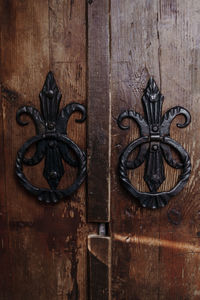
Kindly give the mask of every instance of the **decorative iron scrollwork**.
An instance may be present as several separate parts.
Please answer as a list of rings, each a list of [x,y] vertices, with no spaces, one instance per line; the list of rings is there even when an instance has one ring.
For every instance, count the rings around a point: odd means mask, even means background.
[[[184,115],[186,121],[182,124],[177,123],[177,127],[182,128],[186,127],[191,121],[190,113],[184,108],[180,106],[177,106],[170,109],[162,116],[162,106],[164,99],[159,90],[153,78],[150,78],[149,80],[142,99],[145,114],[145,118],[138,113],[132,110],[122,112],[117,119],[118,125],[121,129],[129,129],[129,126],[122,125],[122,121],[126,118],[133,119],[139,126],[141,137],[130,143],[121,154],[119,166],[119,171],[120,179],[123,185],[133,196],[139,200],[140,204],[144,207],[155,209],[165,206],[171,197],[176,195],[182,190],[189,178],[191,171],[190,157],[184,148],[177,142],[170,137],[170,124],[177,115]],[[179,180],[175,187],[168,191],[160,192],[156,192],[165,179],[165,174],[164,170],[163,157],[168,164],[173,168],[180,169],[182,170]],[[145,161],[145,170],[144,179],[148,186],[150,192],[140,192],[134,187],[128,177],[128,168],[133,170],[139,167]],[[139,147],[139,152],[134,160],[128,160],[129,156],[135,148]],[[172,155],[171,148],[173,148],[178,154],[180,158],[180,162],[175,160]]]
[[[26,141],[17,153],[16,166],[16,174],[24,188],[37,197],[40,202],[47,203],[57,203],[61,199],[70,195],[76,191],[85,179],[86,173],[86,155],[72,140],[67,137],[67,132],[66,132],[68,121],[72,113],[76,111],[80,112],[83,117],[75,122],[83,122],[86,118],[86,110],[83,105],[76,103],[71,103],[66,106],[59,112],[59,105],[62,96],[57,86],[52,72],[49,72],[47,76],[42,90],[39,95],[41,106],[41,113],[35,108],[31,106],[23,106],[17,111],[16,118],[18,124],[24,126],[29,123],[21,121],[21,115],[26,114],[30,116],[35,123],[36,133],[37,135]],[[51,189],[37,187],[31,184],[23,173],[23,164],[30,166],[34,166],[41,162],[44,157],[45,159],[43,174]],[[65,189],[56,189],[64,173],[63,160],[71,166],[78,168],[78,173],[75,182],[69,187]],[[28,150],[33,144],[36,144],[36,150],[34,154],[31,158],[26,158],[25,155]]]

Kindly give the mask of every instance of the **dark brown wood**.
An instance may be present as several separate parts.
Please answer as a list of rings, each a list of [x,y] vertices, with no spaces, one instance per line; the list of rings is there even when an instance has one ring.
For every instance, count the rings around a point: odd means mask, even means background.
[[[86,13],[85,0],[75,1],[34,0],[26,1],[0,1],[1,37],[1,56],[0,75],[1,89],[0,112],[0,152],[1,156],[0,169],[0,223],[1,227],[0,232],[0,299],[49,299],[53,300],[64,299],[87,299],[87,273],[86,269],[87,261],[87,231],[93,232],[94,226],[86,224],[85,197],[85,185],[82,185],[78,192],[65,203],[63,202],[56,206],[45,207],[38,204],[36,200],[21,187],[15,177],[14,169],[17,151],[26,140],[36,134],[32,122],[23,128],[17,125],[15,118],[17,109],[21,106],[31,104],[39,109],[39,101],[38,96],[48,71],[52,69],[63,96],[61,108],[71,101],[76,101],[84,104],[86,99],[86,26],[85,17]],[[81,148],[85,149],[86,135],[85,125],[73,122],[80,115],[76,114],[69,122],[68,134]],[[41,173],[43,165],[25,169],[26,174],[31,181],[42,186],[46,184]],[[60,186],[67,186],[73,179],[74,171],[68,167]]]
[[[170,0],[152,1],[111,0],[111,27],[112,45],[111,66],[112,129],[111,202],[112,238],[112,300],[139,299],[198,299],[200,295],[200,275],[198,267],[200,262],[199,233],[199,162],[200,144],[198,143],[200,128],[198,99],[200,87],[198,29],[200,25],[199,14],[200,5],[199,1],[193,1],[192,5],[185,1],[174,1]],[[177,129],[175,121],[171,128],[171,136],[182,144],[190,154],[192,160],[193,170],[189,182],[179,195],[171,199],[169,204],[165,208],[155,211],[140,208],[138,204],[119,184],[117,172],[116,173],[118,159],[121,152],[128,143],[139,136],[136,123],[130,122],[131,129],[126,131],[120,130],[115,121],[121,111],[130,108],[142,113],[141,96],[150,75],[154,77],[165,99],[163,111],[176,105],[185,106],[192,114],[192,123],[185,129]],[[159,190],[168,190],[176,183],[178,172],[165,165],[166,180]],[[140,168],[129,173],[132,183],[143,192],[146,188],[143,178],[144,169]]]
[[[6,1],[0,0],[1,40],[0,89],[0,271],[0,300],[40,299],[62,300],[91,299],[129,300],[136,299],[166,300],[171,299],[200,299],[200,252],[199,155],[200,151],[199,134],[200,130],[199,107],[200,77],[199,66],[200,49],[199,42],[200,15],[200,1],[164,0],[149,1],[145,0],[92,0],[86,15],[86,1],[31,0],[27,1],[12,0]],[[62,107],[73,100],[86,105],[86,83],[88,81],[88,222],[110,222],[111,237],[96,236],[96,225],[86,223],[86,193],[84,184],[70,200],[57,206],[40,206],[35,199],[20,187],[15,177],[14,168],[17,151],[27,138],[34,134],[34,127],[31,122],[27,127],[21,128],[16,124],[15,115],[19,106],[30,104],[39,108],[38,95],[46,75],[50,68],[53,72],[63,95]],[[121,111],[132,108],[143,114],[141,98],[148,79],[150,75],[154,77],[165,99],[163,111],[175,105],[182,105],[192,113],[192,123],[185,129],[179,129],[173,124],[171,130],[171,136],[182,144],[190,154],[193,168],[190,180],[184,190],[163,209],[156,211],[141,209],[138,204],[121,186],[118,180],[117,166],[120,153],[128,143],[139,136],[137,126],[130,122],[131,127],[130,131],[122,131],[117,127],[116,119]],[[85,148],[86,125],[73,123],[78,114],[69,121],[68,134],[81,148]],[[30,180],[41,185],[47,184],[41,175],[42,166],[24,169]],[[143,177],[145,168],[141,167],[129,176],[138,189],[147,190]],[[167,179],[160,189],[167,190],[175,184],[179,173],[165,165]],[[66,173],[60,186],[70,184],[76,174],[72,168],[66,167]],[[88,13],[88,45],[86,43],[86,17]],[[88,79],[86,74],[86,57],[88,47]],[[88,257],[88,275],[86,267]]]
[[[110,182],[109,168],[110,162],[110,150],[109,133],[110,127],[109,123],[110,115],[109,92],[109,68],[110,64],[109,41],[109,1],[105,0],[95,1],[90,5],[88,7],[88,147],[87,151],[88,155],[88,206],[87,213],[89,222],[108,222],[110,218],[110,210],[109,206],[110,198],[109,186]]]
[[[110,262],[111,254],[111,237],[106,237],[95,235],[89,235],[88,240],[89,263],[89,300],[104,299],[110,299],[110,276],[111,266]]]
[[[8,218],[7,211],[7,201],[5,187],[6,182],[5,181],[5,161],[4,136],[4,132],[2,129],[0,132],[0,158],[1,156],[0,163],[0,200],[1,198],[0,205],[0,266],[2,271],[0,273],[0,290],[3,291],[2,295],[3,299],[7,299],[12,296],[11,295],[9,291],[10,289],[9,276],[8,267],[10,264],[8,255],[6,249],[8,249],[9,245],[9,234],[7,216]],[[0,128],[3,129],[3,124],[4,108],[3,101],[1,101],[0,104]],[[4,92],[5,91],[5,87],[1,84],[0,85],[0,99],[2,99],[6,96]]]

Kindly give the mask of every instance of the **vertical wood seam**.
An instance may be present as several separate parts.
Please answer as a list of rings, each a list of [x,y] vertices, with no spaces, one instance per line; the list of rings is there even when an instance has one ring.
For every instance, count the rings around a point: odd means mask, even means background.
[[[108,202],[109,216],[108,214],[109,222],[111,222],[111,158],[112,148],[111,150],[112,144],[112,137],[111,133],[112,127],[112,110],[111,112],[112,104],[111,100],[112,102],[111,86],[112,82],[111,73],[111,56],[112,52],[111,43],[112,36],[111,35],[111,0],[109,0],[109,180],[108,193],[109,197]],[[111,252],[112,246],[112,237],[110,227],[109,228],[110,241],[109,246],[109,254],[108,261],[109,265],[108,274],[108,300],[112,300],[112,250]]]

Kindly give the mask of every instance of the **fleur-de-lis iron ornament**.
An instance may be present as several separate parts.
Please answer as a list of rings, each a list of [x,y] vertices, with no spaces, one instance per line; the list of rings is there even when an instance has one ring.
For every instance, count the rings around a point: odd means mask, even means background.
[[[82,113],[82,118],[75,121],[82,122],[86,119],[86,111],[83,105],[74,102],[67,105],[59,112],[59,105],[62,96],[55,81],[53,73],[49,72],[47,76],[42,90],[39,95],[41,107],[41,113],[35,108],[31,106],[22,106],[17,112],[16,119],[19,124],[23,126],[29,124],[26,122],[22,122],[21,117],[22,114],[26,114],[30,116],[34,122],[36,129],[36,135],[24,143],[17,153],[16,166],[16,173],[22,185],[30,192],[37,197],[40,202],[47,203],[57,203],[61,199],[70,195],[76,191],[85,179],[86,173],[86,158],[85,154],[72,140],[67,137],[67,133],[66,131],[69,118],[73,112],[78,111]],[[45,161],[43,175],[51,188],[42,188],[32,185],[28,180],[23,172],[23,164],[30,166],[37,165],[45,157]],[[65,189],[56,189],[64,173],[63,160],[71,166],[78,168],[78,173],[75,181],[72,185]],[[34,154],[31,158],[26,158],[25,155],[28,150],[33,144],[36,144],[36,150]]]
[[[135,120],[139,127],[141,137],[130,143],[124,150],[121,155],[119,165],[119,173],[120,179],[123,185],[134,197],[138,199],[140,203],[143,207],[155,209],[165,206],[171,197],[176,195],[182,190],[189,178],[191,171],[190,157],[184,148],[177,142],[170,137],[170,127],[171,123],[176,116],[182,114],[185,118],[185,122],[182,124],[177,123],[177,127],[182,128],[186,127],[191,121],[190,113],[184,108],[180,106],[177,106],[170,109],[162,116],[162,106],[164,99],[159,90],[153,78],[150,78],[142,98],[143,106],[144,106],[145,118],[133,110],[124,111],[119,116],[117,121],[118,125],[121,129],[129,129],[129,126],[123,126],[122,121],[126,118]],[[164,171],[163,156],[165,160],[172,168],[181,169],[182,171],[179,177],[179,180],[175,187],[168,191],[156,192],[165,179],[165,173]],[[128,177],[128,168],[133,170],[139,167],[145,160],[145,170],[144,179],[148,186],[150,192],[142,192],[137,190],[132,184]],[[129,156],[135,148],[139,147],[139,152],[134,160],[128,160]],[[171,149],[174,149],[178,154],[180,158],[180,162],[175,160],[172,155]]]

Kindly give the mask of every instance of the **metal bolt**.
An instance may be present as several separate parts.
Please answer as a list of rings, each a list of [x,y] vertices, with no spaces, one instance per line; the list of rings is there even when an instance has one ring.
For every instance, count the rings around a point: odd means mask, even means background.
[[[48,126],[49,131],[50,130],[54,129],[54,127],[55,127],[53,123],[49,123]]]
[[[154,145],[153,144],[152,149],[156,151],[157,149],[158,151],[158,146],[156,145]]]
[[[54,94],[53,90],[49,90],[48,93],[48,97],[51,98],[52,98]]]
[[[51,172],[50,172],[49,176],[52,180],[53,179],[57,178],[57,172],[53,171]]]
[[[48,144],[51,148],[55,146],[55,142],[54,141],[50,141]]]
[[[158,127],[157,126],[153,126],[152,130],[155,132],[159,131],[158,130]]]
[[[99,235],[101,236],[105,236],[106,234],[106,230],[105,223],[100,223],[99,228]]]

